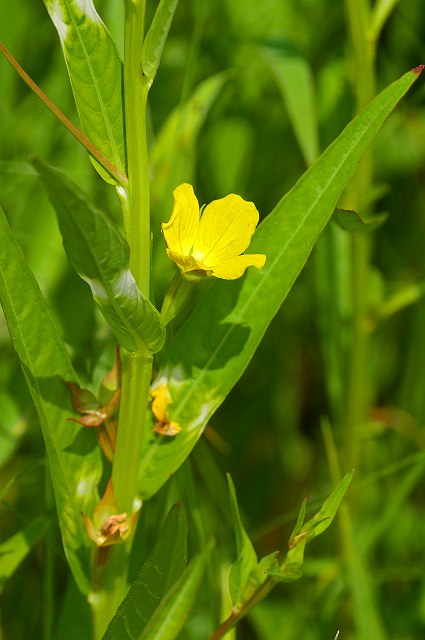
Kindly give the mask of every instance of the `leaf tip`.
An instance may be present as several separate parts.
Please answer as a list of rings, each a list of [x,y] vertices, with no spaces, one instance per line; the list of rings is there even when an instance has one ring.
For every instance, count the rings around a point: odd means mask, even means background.
[[[412,71],[418,75],[420,75],[422,72],[425,66],[425,64],[421,64],[417,66],[413,68],[412,67]]]

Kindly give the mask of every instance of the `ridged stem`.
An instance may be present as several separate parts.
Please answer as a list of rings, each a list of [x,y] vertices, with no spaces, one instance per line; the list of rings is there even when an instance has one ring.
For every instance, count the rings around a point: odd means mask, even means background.
[[[124,220],[126,238],[130,248],[130,268],[142,294],[149,299],[150,292],[150,264],[151,260],[149,171],[147,143],[146,118],[147,99],[150,83],[143,74],[141,64],[144,30],[145,0],[125,0],[124,86],[125,94],[125,113],[128,178],[128,198],[126,202]],[[152,369],[152,355],[142,346],[134,353],[122,352],[122,375],[120,413],[112,476],[118,511],[133,512],[133,504],[138,492],[139,469],[144,428]]]
[[[352,301],[353,305],[352,322],[352,342],[349,372],[346,414],[345,424],[346,428],[346,449],[347,467],[356,466],[359,453],[359,429],[366,420],[369,398],[367,375],[368,345],[366,324],[370,267],[369,261],[370,253],[370,239],[367,234],[352,234]],[[368,0],[345,0],[353,50],[353,67],[354,87],[356,98],[356,112],[360,112],[374,96],[375,86],[375,73],[374,68],[375,50],[373,41],[369,38],[370,8]],[[351,208],[364,212],[371,189],[373,177],[373,158],[370,152],[364,158],[351,183],[348,192],[348,197]]]

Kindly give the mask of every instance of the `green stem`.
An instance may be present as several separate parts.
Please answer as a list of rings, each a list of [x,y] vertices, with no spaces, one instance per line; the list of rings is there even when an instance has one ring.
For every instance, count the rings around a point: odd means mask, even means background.
[[[348,382],[348,394],[346,412],[346,439],[345,464],[356,467],[360,451],[360,440],[359,429],[366,422],[369,405],[368,362],[369,351],[367,318],[368,310],[368,297],[370,274],[370,239],[367,234],[353,234],[352,243],[352,302],[353,306],[351,358]],[[345,504],[340,507],[339,514],[340,536],[348,577],[353,605],[353,616],[360,637],[371,637],[381,640],[385,640],[386,636],[374,598],[372,584],[368,572],[366,560],[357,542],[351,514],[353,501],[351,496],[351,505]],[[375,95],[375,42],[370,35],[371,16],[369,0],[346,0],[347,14],[353,49],[353,70],[357,112],[361,111]],[[348,195],[351,208],[364,212],[373,179],[373,157],[370,151],[362,161],[350,185]],[[364,615],[364,610],[368,611],[367,623]]]
[[[126,139],[128,174],[128,200],[119,194],[124,206],[124,223],[126,236],[130,249],[130,268],[142,294],[149,298],[150,288],[150,201],[146,119],[147,97],[151,82],[142,74],[141,58],[144,32],[145,0],[125,0],[125,22],[124,73]],[[141,345],[135,354],[122,353],[122,372],[120,413],[112,475],[118,511],[132,512],[134,500],[138,492],[139,469],[143,436],[152,370],[152,355]]]
[[[98,640],[102,639],[109,623],[127,592],[127,577],[128,555],[127,545],[122,544],[95,550],[99,558],[99,552],[105,552],[108,556],[105,566],[100,569],[96,567],[95,584],[87,599],[92,612],[93,639]]]
[[[359,452],[359,427],[365,422],[368,408],[367,362],[368,356],[367,331],[367,304],[369,273],[370,238],[365,234],[353,234],[352,247],[353,282],[352,297],[353,303],[351,360],[349,373],[346,424],[347,466],[356,466]],[[375,79],[374,66],[375,51],[373,42],[369,39],[370,8],[368,0],[346,0],[347,13],[353,48],[353,71],[357,113],[364,108],[374,96]],[[362,210],[372,185],[373,175],[373,158],[370,152],[364,158],[351,183],[349,191],[350,205],[353,209]]]
[[[129,514],[133,512],[133,503],[138,493],[139,470],[142,444],[152,370],[152,356],[147,350],[132,354],[122,353],[123,369],[119,422],[113,466],[112,476],[118,512],[125,512]]]
[[[124,76],[126,139],[128,175],[128,190],[118,188],[118,196],[122,205],[125,234],[130,250],[130,268],[142,294],[149,299],[150,287],[150,209],[149,178],[146,121],[147,98],[150,84],[141,72],[141,56],[144,32],[145,0],[125,0],[125,15]],[[140,461],[152,370],[152,356],[143,345],[139,345],[135,353],[121,352],[122,366],[120,412],[112,471],[114,494],[118,512],[132,514],[135,509],[135,500],[138,494]],[[89,602],[92,608],[95,640],[100,639],[127,590],[128,563],[131,540],[126,544],[112,549],[100,571],[96,571],[94,587],[89,597]]]
[[[183,277],[180,271],[175,275],[165,296],[161,310],[161,314],[164,325],[169,324],[183,309],[189,300],[194,290],[200,281],[201,277],[191,276],[193,277]]]
[[[145,0],[125,0],[125,34],[124,67],[125,111],[127,160],[129,186],[128,190],[129,196],[128,204],[129,212],[125,231],[130,248],[130,268],[142,293],[149,298],[150,270],[150,199],[146,120],[147,98],[151,82],[142,73],[141,59],[144,31]]]

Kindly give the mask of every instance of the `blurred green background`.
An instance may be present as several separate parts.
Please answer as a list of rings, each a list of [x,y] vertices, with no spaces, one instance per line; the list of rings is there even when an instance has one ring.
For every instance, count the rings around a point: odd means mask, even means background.
[[[333,640],[339,628],[341,640],[415,640],[425,637],[425,298],[425,85],[420,80],[383,128],[373,152],[376,189],[363,198],[374,201],[374,210],[388,213],[387,221],[370,235],[372,269],[368,281],[368,329],[366,380],[368,415],[356,434],[360,451],[349,499],[350,535],[344,517],[308,548],[302,581],[279,587],[242,622],[235,637],[246,640]],[[159,302],[174,269],[164,256],[159,223],[170,216],[173,188],[183,181],[193,182],[201,204],[233,191],[254,202],[264,217],[313,160],[316,146],[324,150],[355,113],[351,47],[344,4],[325,0],[188,0],[180,2],[150,98],[149,136],[151,145],[155,294]],[[190,462],[145,508],[145,523],[140,529],[139,560],[146,555],[166,507],[182,496],[192,512],[192,547],[196,549],[200,526],[217,538],[216,566],[233,561],[231,524],[224,472],[232,472],[247,528],[261,556],[286,544],[303,497],[309,496],[309,509],[314,510],[334,484],[333,450],[345,472],[350,458],[343,418],[347,395],[347,360],[351,343],[350,234],[332,223],[325,231],[300,278],[267,333],[248,370],[213,419]],[[52,209],[27,159],[34,154],[64,169],[114,218],[119,219],[119,206],[112,188],[106,188],[91,166],[85,152],[26,87],[4,60],[0,60],[0,201],[60,325],[78,371],[87,386],[107,368],[113,351],[113,339],[94,310],[89,289],[68,266]],[[0,542],[40,515],[53,510],[45,480],[43,444],[35,413],[8,336],[3,317],[0,324]],[[1,615],[2,639],[17,640],[33,637],[74,638],[80,630],[66,623],[71,609],[73,624],[85,629],[84,606],[69,584],[57,530],[53,524],[46,539],[42,538],[3,588]],[[0,39],[50,98],[77,124],[76,113],[58,38],[41,0],[0,1]],[[377,91],[425,59],[425,6],[422,0],[399,0],[382,31],[376,62]],[[297,126],[290,100],[296,83],[288,86],[270,62],[271,52],[299,66],[312,93],[312,121],[301,111]],[[203,595],[181,639],[205,639],[212,630],[210,597]],[[98,1],[97,8],[122,49],[122,2]],[[46,593],[54,595],[54,633],[49,636],[45,619]],[[45,544],[55,546],[54,567],[46,566]],[[306,149],[300,143],[309,125],[318,131],[317,143],[312,132]],[[216,590],[222,577],[219,571],[209,577],[209,589]],[[194,474],[195,495],[187,495],[189,474]]]

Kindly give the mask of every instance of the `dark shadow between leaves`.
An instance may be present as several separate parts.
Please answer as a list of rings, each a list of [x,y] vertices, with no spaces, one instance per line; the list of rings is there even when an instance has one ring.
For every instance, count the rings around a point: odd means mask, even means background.
[[[75,434],[74,438],[71,444],[66,447],[64,451],[68,453],[72,453],[83,457],[90,454],[96,449],[97,445],[97,441],[94,433],[91,433],[95,428],[81,427]],[[70,423],[70,427],[72,428],[72,423]],[[76,423],[73,424],[77,427]]]
[[[171,342],[167,354],[167,361],[173,365],[182,365],[192,376],[192,368],[202,369],[206,368],[210,370],[223,368],[230,359],[238,356],[242,351],[250,335],[250,328],[245,324],[230,321],[232,312],[237,305],[243,282],[242,280],[234,281],[220,281],[216,280],[206,292],[205,297],[200,299],[197,307],[192,313]]]

